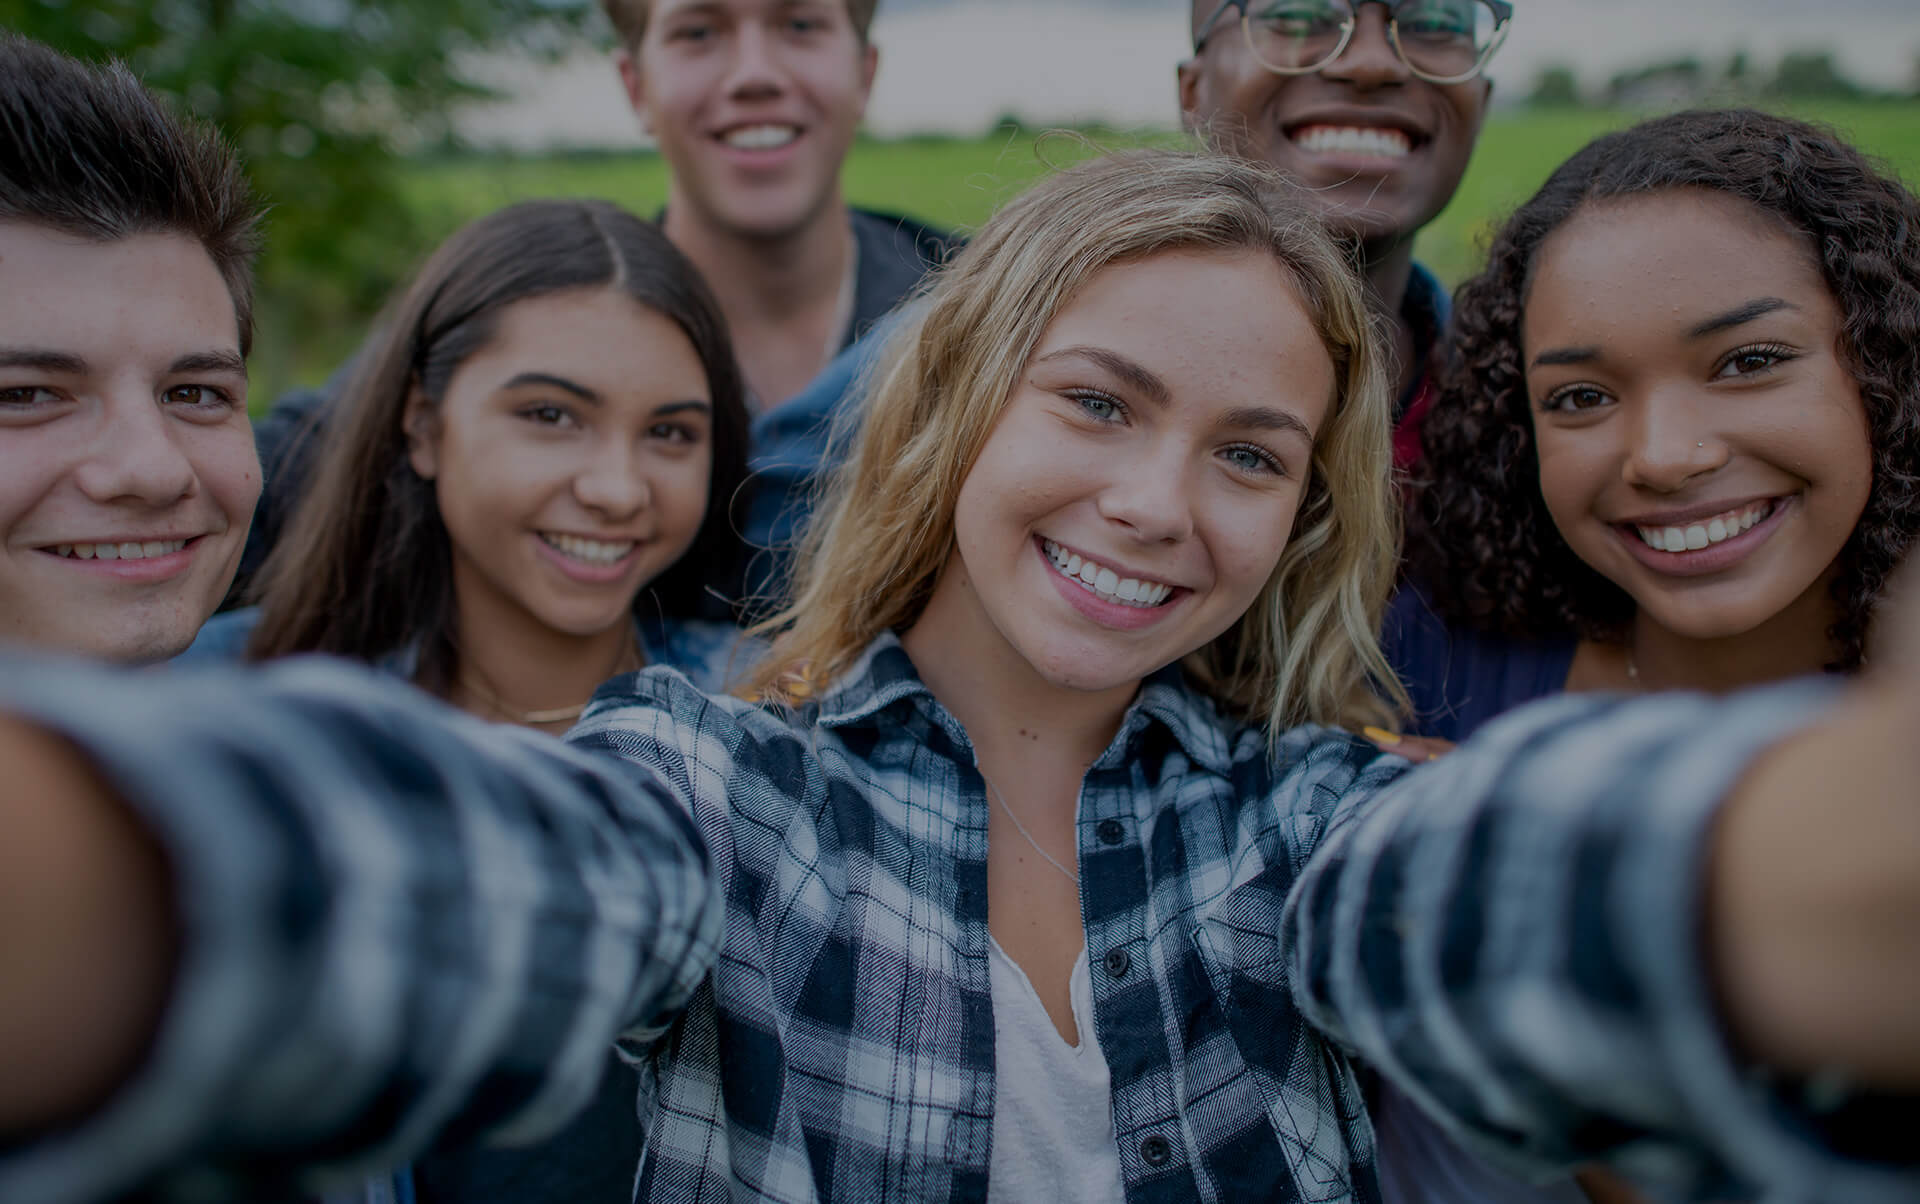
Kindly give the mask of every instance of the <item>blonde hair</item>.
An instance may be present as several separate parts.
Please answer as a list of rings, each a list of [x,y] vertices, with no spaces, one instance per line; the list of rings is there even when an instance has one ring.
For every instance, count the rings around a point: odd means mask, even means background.
[[[643,39],[650,13],[651,0],[601,0],[602,6],[614,28],[623,47],[630,51],[637,49]],[[868,42],[870,27],[880,0],[846,0],[846,11],[861,44]]]
[[[802,542],[787,607],[759,629],[780,634],[750,688],[773,701],[802,699],[844,671],[880,632],[907,627],[920,615],[955,545],[955,509],[961,486],[1048,325],[1102,269],[1174,250],[1268,254],[1287,270],[1335,367],[1335,394],[1314,448],[1312,470],[1286,550],[1251,608],[1232,628],[1182,660],[1193,682],[1243,719],[1264,724],[1273,735],[1301,722],[1353,725],[1387,719],[1405,698],[1379,650],[1376,631],[1398,567],[1399,508],[1391,478],[1389,381],[1361,282],[1346,256],[1295,198],[1297,190],[1267,168],[1238,160],[1176,151],[1135,151],[1101,158],[1050,177],[1007,204],[935,280],[913,316],[891,340],[873,374],[850,455],[836,473]]]

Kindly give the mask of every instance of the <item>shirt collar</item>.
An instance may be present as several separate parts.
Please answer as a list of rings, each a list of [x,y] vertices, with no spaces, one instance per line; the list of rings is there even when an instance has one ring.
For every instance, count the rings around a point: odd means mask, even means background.
[[[1146,679],[1106,751],[1094,763],[1094,768],[1117,768],[1130,762],[1152,728],[1165,729],[1191,760],[1210,772],[1225,776],[1231,769],[1235,729],[1240,726],[1222,716],[1213,700],[1191,687],[1179,665],[1166,666]],[[919,705],[962,746],[972,748],[961,726],[924,683],[895,633],[888,631],[875,638],[855,663],[820,695],[816,720],[822,727],[835,728],[878,722],[880,716],[897,705]]]

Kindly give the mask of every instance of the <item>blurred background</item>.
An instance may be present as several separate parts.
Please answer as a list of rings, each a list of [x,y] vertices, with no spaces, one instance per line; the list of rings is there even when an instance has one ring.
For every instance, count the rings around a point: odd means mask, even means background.
[[[119,57],[184,108],[219,125],[240,144],[256,182],[272,205],[251,386],[256,409],[290,386],[318,382],[346,357],[393,286],[455,225],[507,202],[543,195],[599,195],[648,214],[665,200],[665,173],[626,106],[607,53],[613,38],[591,0],[0,0],[0,23],[88,58]],[[1920,188],[1920,0],[1518,0],[1513,34],[1492,65],[1497,107],[1454,204],[1420,237],[1419,256],[1452,285],[1472,270],[1489,229],[1585,139],[1652,112],[1705,103],[1755,104],[1830,123]],[[1044,169],[1106,147],[1180,140],[1173,68],[1189,49],[1186,0],[882,0],[873,35],[882,57],[866,132],[845,169],[848,200],[964,230]],[[1086,138],[1048,137],[1053,129],[1079,130]]]

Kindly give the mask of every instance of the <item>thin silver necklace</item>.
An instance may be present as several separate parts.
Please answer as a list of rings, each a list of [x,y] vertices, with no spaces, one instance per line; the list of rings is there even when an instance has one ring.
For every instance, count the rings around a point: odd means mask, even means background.
[[[982,773],[982,779],[991,795],[1021,835],[1039,856],[1078,887],[1080,881],[1079,876],[1049,854],[1031,835],[991,781]]]

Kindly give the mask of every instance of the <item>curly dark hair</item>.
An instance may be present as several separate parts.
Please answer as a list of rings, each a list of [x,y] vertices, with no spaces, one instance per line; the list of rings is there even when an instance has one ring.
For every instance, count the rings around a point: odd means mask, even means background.
[[[1747,110],[1681,112],[1600,137],[1575,154],[1511,217],[1492,242],[1487,268],[1460,289],[1439,399],[1423,423],[1424,457],[1411,517],[1409,573],[1431,593],[1436,612],[1449,621],[1501,636],[1621,639],[1635,611],[1631,597],[1576,557],[1559,535],[1542,497],[1522,357],[1522,317],[1532,270],[1543,242],[1588,202],[1682,188],[1710,189],[1742,198],[1803,233],[1842,315],[1841,353],[1860,387],[1874,450],[1869,502],[1836,564],[1832,671],[1853,672],[1862,665],[1874,610],[1920,525],[1920,199],[1829,130],[1786,117]]]

